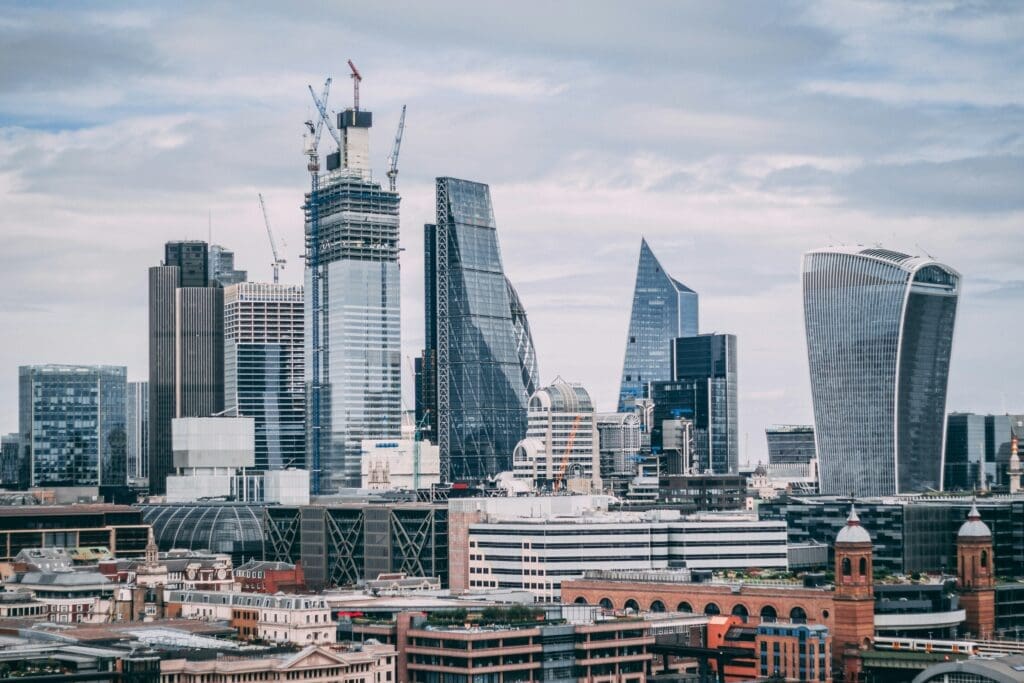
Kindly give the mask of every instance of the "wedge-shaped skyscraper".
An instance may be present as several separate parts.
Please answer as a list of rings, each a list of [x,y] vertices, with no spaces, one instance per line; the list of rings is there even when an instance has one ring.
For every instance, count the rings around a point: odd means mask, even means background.
[[[440,449],[442,478],[448,481],[480,480],[511,469],[512,454],[517,442],[526,435],[526,402],[538,386],[537,361],[524,307],[503,269],[488,185],[451,178],[436,179],[437,223],[425,226],[425,319],[426,347],[417,369],[417,418],[423,434],[436,437]]]
[[[630,411],[636,399],[648,398],[648,382],[672,379],[672,355],[670,345],[675,338],[693,336],[698,333],[698,294],[667,274],[645,240],[642,239],[620,390],[618,412]]]
[[[918,492],[942,487],[946,395],[951,347],[960,285],[959,273],[929,258],[911,256],[882,248],[838,247],[807,252],[803,259],[803,300],[822,494],[872,496]]]

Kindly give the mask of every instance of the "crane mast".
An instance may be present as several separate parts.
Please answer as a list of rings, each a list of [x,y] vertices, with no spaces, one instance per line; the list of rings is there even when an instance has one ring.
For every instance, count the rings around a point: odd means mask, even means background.
[[[353,101],[354,105],[353,107],[355,111],[359,111],[359,87],[362,77],[360,73],[351,59],[348,59],[347,63],[351,70],[351,77],[353,81]]]
[[[401,144],[404,132],[406,109],[406,105],[403,105],[395,138],[392,151],[388,158],[388,169],[386,174],[389,181],[389,188],[391,192],[395,192],[398,173],[398,161]]]
[[[286,260],[280,257],[271,228],[264,200],[261,193],[257,193],[262,212],[272,252],[273,258],[272,268],[273,270],[273,284],[279,284],[279,271],[285,267]]]

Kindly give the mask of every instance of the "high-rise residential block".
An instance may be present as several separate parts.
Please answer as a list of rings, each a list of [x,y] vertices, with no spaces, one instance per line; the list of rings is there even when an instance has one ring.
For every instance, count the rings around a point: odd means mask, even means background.
[[[953,333],[961,278],[955,270],[930,258],[912,256],[882,248],[832,247],[805,253],[803,260],[803,298],[821,492],[826,495],[885,495],[918,492],[942,488],[946,393]]]
[[[225,412],[253,418],[255,427],[255,468],[261,470],[273,470],[291,467],[305,468],[305,458],[304,296],[302,286],[247,282],[226,287],[224,291],[225,309]]]
[[[126,412],[127,457],[127,474],[129,483],[133,485],[140,485],[147,481],[149,463],[148,459],[149,437],[149,392],[148,381],[134,381],[127,384]]]
[[[341,150],[327,157],[327,172],[320,177],[316,203],[318,235],[312,236],[312,204],[308,195],[305,207],[307,248],[305,297],[306,337],[306,375],[311,397],[319,393],[318,416],[309,411],[307,441],[315,492],[333,493],[344,487],[359,487],[361,479],[361,444],[364,439],[399,438],[401,426],[401,374],[399,248],[399,195],[373,180],[369,167],[368,143],[372,112],[350,109],[338,114],[338,126],[343,137]],[[314,309],[313,267],[317,269],[318,290]],[[309,266],[315,246],[318,264]],[[314,354],[318,357],[318,373],[313,372]],[[313,338],[314,317],[319,338]],[[318,437],[314,432],[314,423],[319,423]],[[311,385],[318,374],[319,387]]]
[[[582,493],[601,490],[601,476],[599,439],[595,409],[589,394],[583,386],[558,380],[551,385],[538,390],[531,396],[528,404],[526,437],[517,444],[513,456],[513,470],[516,478],[528,480],[538,489],[573,490]]]
[[[620,389],[618,412],[628,412],[637,400],[648,398],[649,382],[672,379],[670,344],[674,338],[698,334],[698,294],[673,278],[665,271],[645,240],[642,240]]]
[[[154,494],[164,494],[166,476],[172,469],[171,419],[178,417],[200,417],[222,412],[224,407],[223,289],[211,278],[208,249],[205,242],[171,242],[166,245],[164,264],[149,269],[149,491]]]
[[[523,305],[503,269],[489,187],[484,184],[447,177],[436,180],[437,223],[425,226],[425,319],[426,345],[417,375],[417,420],[426,427],[425,434],[436,437],[440,452],[443,481],[480,480],[511,468],[512,451],[526,433],[526,401],[539,385],[535,350]]]
[[[72,487],[123,487],[126,482],[126,431],[125,426],[126,368],[119,366],[36,365],[19,367],[19,411],[20,437],[27,450],[31,486],[44,487],[65,486]]]
[[[672,381],[651,382],[650,391],[655,407],[655,425],[652,431],[652,445],[664,447],[662,430],[664,421],[682,419],[693,422],[693,448],[691,469],[717,474],[737,473],[739,464],[737,364],[736,337],[730,334],[705,334],[674,339],[670,344]]]

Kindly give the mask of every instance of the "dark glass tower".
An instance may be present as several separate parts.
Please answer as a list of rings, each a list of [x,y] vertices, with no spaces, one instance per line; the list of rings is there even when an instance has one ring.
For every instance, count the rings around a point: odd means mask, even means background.
[[[516,445],[526,434],[526,402],[538,385],[536,357],[524,308],[511,284],[504,274],[488,185],[451,178],[437,178],[437,224],[425,226],[425,321],[426,347],[417,372],[417,413],[426,428],[423,434],[435,434],[440,447],[442,478],[447,481],[481,480],[511,468],[511,456]]]
[[[956,271],[936,261],[879,248],[841,247],[809,251],[803,258],[803,297],[821,494],[872,496],[919,492],[942,488],[946,392],[960,278]]]
[[[19,368],[20,429],[22,442],[28,447],[31,486],[58,486],[123,487],[126,483],[127,468],[126,451],[126,368],[109,366],[36,365]]]
[[[171,242],[166,244],[164,265],[149,268],[149,491],[154,494],[165,494],[166,477],[172,470],[171,420],[176,417],[205,417],[224,410],[224,393],[223,290],[210,280],[208,248],[205,242]]]
[[[808,465],[815,457],[814,427],[808,425],[780,425],[767,428],[766,433],[769,465]]]
[[[399,438],[401,429],[401,384],[399,234],[399,195],[373,180],[369,165],[369,130],[372,124],[372,112],[350,109],[338,114],[338,127],[342,136],[342,149],[327,157],[328,172],[320,176],[318,196],[319,232],[316,243],[318,249],[319,309],[314,311],[312,271],[308,257],[305,276],[306,372],[309,394],[312,398],[314,344],[319,350],[320,402],[320,434],[319,473],[311,471],[311,477],[319,476],[319,493],[334,494],[341,488],[358,487],[361,482],[361,440]],[[308,194],[305,207],[307,256],[313,251]],[[307,443],[314,444],[312,419],[307,419]],[[319,339],[313,339],[313,316],[317,317]],[[314,470],[313,454],[309,452],[310,470]]]
[[[738,441],[738,413],[736,336],[728,334],[706,334],[679,338],[671,342],[672,381],[650,383],[650,393],[655,405],[654,409],[655,425],[652,431],[652,445],[660,445],[660,425],[663,420],[681,418],[692,420],[694,424],[694,460],[699,471],[717,474],[737,473],[739,464]]]
[[[698,334],[698,294],[667,274],[645,240],[642,240],[620,390],[618,412],[631,411],[635,399],[648,397],[648,384],[653,381],[671,379],[671,358],[669,346],[672,340],[678,337],[692,336]]]

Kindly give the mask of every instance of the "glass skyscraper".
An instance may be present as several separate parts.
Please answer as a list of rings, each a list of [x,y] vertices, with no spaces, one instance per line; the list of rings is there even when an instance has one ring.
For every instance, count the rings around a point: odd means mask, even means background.
[[[254,418],[255,436],[255,466],[258,471],[305,467],[305,408],[303,287],[292,285],[247,282],[225,287],[225,410],[231,413]]]
[[[1011,450],[1012,423],[1023,418],[1018,415],[988,415],[969,413],[950,413],[947,418],[946,426],[944,491],[983,489],[1007,484],[1006,474]]]
[[[126,482],[126,368],[115,366],[36,365],[19,367],[19,418],[22,443],[27,447],[30,471],[30,485],[39,487],[56,486],[124,486]]]
[[[620,388],[618,412],[629,412],[637,399],[648,398],[648,384],[652,381],[671,379],[671,363],[670,342],[677,337],[692,336],[698,333],[698,294],[670,276],[664,270],[644,238],[641,244],[629,329]]]
[[[651,382],[650,391],[654,404],[655,425],[652,431],[652,445],[662,446],[662,421],[681,418],[693,421],[694,426],[693,457],[697,471],[718,474],[734,474],[738,472],[739,461],[738,442],[738,394],[736,336],[728,334],[706,334],[675,339],[670,343],[672,380]]]
[[[916,257],[881,248],[837,247],[810,251],[803,257],[803,298],[821,492],[825,495],[890,495],[942,489],[946,393],[953,332],[960,286],[959,273],[929,258]]]
[[[417,372],[417,414],[426,434],[437,434],[443,481],[481,480],[510,469],[513,450],[526,433],[526,403],[539,384],[535,350],[523,305],[503,270],[489,188],[484,184],[452,178],[436,179],[437,225],[425,225],[425,319],[426,347]]]
[[[343,149],[328,157],[328,172],[321,176],[318,197],[319,233],[319,312],[313,310],[312,276],[308,258],[305,277],[306,377],[312,382],[313,345],[319,347],[321,392],[320,405],[320,473],[311,471],[311,477],[319,477],[319,493],[326,494],[361,485],[361,440],[399,438],[401,426],[401,385],[399,237],[399,194],[388,190],[372,179],[368,159],[368,132],[373,120],[369,111],[349,109],[338,114],[338,126],[343,136]],[[309,195],[305,206],[307,254],[312,250]],[[312,339],[312,319],[318,314],[319,339]],[[312,433],[307,432],[307,443],[313,444]],[[307,418],[307,430],[312,430],[312,421]]]

